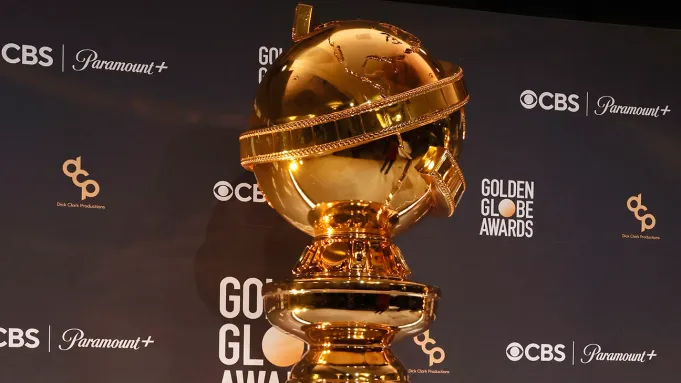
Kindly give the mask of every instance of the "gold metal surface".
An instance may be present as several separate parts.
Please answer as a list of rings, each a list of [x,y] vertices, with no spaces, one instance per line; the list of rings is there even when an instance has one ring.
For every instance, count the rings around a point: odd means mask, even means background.
[[[312,14],[312,7],[308,5],[304,4],[298,4],[295,10],[294,25],[292,31],[292,38],[294,42],[300,41],[308,35],[310,31],[310,27]]]
[[[437,210],[445,213],[447,217],[451,216],[454,212],[454,210],[465,190],[465,182],[461,171],[451,152],[444,147],[437,147],[431,146],[421,159],[415,166],[415,168],[431,186],[430,192],[432,193],[433,200]]]
[[[389,24],[361,20],[328,22],[310,29],[312,7],[300,4],[296,9],[292,36],[295,44],[276,60],[261,83],[253,106],[250,128],[240,136],[241,165],[254,172],[268,203],[292,225],[314,237],[294,266],[291,281],[268,284],[263,295],[267,319],[275,326],[307,342],[311,348],[293,368],[288,383],[335,382],[408,382],[408,372],[389,349],[391,342],[423,333],[434,319],[440,294],[438,288],[408,281],[410,271],[400,250],[391,240],[431,211],[451,217],[466,187],[458,161],[466,131],[464,109],[469,99],[460,66],[432,59],[415,36]]]

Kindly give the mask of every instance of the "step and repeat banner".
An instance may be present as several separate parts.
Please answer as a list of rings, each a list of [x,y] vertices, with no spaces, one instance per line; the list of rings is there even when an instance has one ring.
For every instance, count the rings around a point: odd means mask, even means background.
[[[44,7],[1,6],[0,24],[0,382],[15,383],[281,383],[307,346],[269,326],[260,297],[265,283],[286,278],[309,238],[288,224],[266,204],[253,175],[239,167],[238,136],[246,127],[256,88],[273,61],[290,46],[295,0],[181,5],[163,1],[129,8],[111,1],[105,5]],[[367,19],[388,22],[415,34],[436,58],[462,65],[472,101],[466,106],[468,130],[460,162],[469,186],[453,219],[427,218],[397,240],[413,272],[411,280],[440,286],[443,293],[437,320],[428,332],[393,346],[415,382],[561,382],[673,383],[681,381],[681,277],[681,91],[681,32],[526,17],[388,2],[311,1],[317,20]]]

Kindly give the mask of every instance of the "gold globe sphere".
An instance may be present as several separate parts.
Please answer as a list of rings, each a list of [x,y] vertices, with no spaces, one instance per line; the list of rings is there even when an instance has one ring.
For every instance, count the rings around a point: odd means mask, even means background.
[[[326,214],[318,210],[326,204],[346,202],[363,205],[351,211],[361,209],[384,213],[386,222],[380,232],[392,237],[421,218],[434,206],[442,205],[446,215],[450,215],[464,188],[463,178],[456,163],[465,133],[464,105],[468,100],[461,69],[454,65],[433,60],[416,37],[392,25],[370,21],[354,20],[321,24],[311,32],[294,38],[295,44],[273,63],[260,85],[253,106],[250,129],[240,136],[242,165],[253,172],[268,203],[295,227],[313,236],[330,227],[314,223]],[[428,174],[440,156],[449,158],[440,171],[440,190]]]

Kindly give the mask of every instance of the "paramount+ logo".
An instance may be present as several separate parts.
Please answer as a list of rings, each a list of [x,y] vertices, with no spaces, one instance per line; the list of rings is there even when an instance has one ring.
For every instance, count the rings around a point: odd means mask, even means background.
[[[579,100],[579,96],[575,94],[570,94],[546,92],[542,92],[538,94],[532,90],[524,90],[520,96],[520,104],[526,109],[533,109],[538,106],[542,109],[549,111],[559,111],[578,112],[580,108],[578,101]]]
[[[561,362],[565,361],[566,357],[564,350],[566,345],[560,344],[553,345],[551,344],[541,344],[531,343],[524,346],[517,342],[511,342],[506,348],[506,355],[508,359],[514,362],[518,362],[524,360],[532,362]]]

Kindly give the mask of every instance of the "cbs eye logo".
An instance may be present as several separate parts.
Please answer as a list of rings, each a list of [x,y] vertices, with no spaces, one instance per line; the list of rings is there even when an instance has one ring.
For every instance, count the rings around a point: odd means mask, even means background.
[[[530,90],[526,90],[521,93],[520,100],[521,105],[526,109],[533,109],[536,105],[538,101],[537,95],[532,91]]]
[[[563,344],[552,345],[550,344],[541,344],[531,343],[526,346],[522,346],[520,343],[512,342],[506,347],[506,355],[509,360],[516,362],[525,359],[533,362],[540,361],[544,362],[549,361],[561,362],[565,360],[565,354],[563,351],[565,347]]]
[[[541,92],[538,96],[533,90],[524,90],[520,96],[520,103],[522,107],[529,110],[535,108],[538,104],[542,109],[547,110],[576,112],[579,110],[578,95],[574,94],[567,95],[562,93]]]
[[[230,200],[234,197],[241,202],[266,202],[263,193],[259,190],[257,182],[256,184],[241,183],[233,187],[228,181],[218,181],[213,188],[213,193],[216,199],[223,202]],[[243,191],[244,189],[251,190],[250,194]]]

